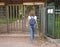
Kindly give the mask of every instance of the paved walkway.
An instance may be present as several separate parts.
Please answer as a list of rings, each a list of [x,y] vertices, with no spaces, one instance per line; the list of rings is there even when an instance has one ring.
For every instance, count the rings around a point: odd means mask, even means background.
[[[59,46],[46,40],[47,39],[40,39],[39,37],[35,36],[35,38],[34,43],[31,43],[29,36],[26,36],[22,35],[22,36],[18,34],[14,34],[16,35],[12,34],[11,35],[5,34],[5,37],[2,33],[2,35],[0,35],[0,47],[59,47]]]

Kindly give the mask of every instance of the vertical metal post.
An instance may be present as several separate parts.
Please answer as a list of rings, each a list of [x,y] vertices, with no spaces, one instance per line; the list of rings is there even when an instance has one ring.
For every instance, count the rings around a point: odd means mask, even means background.
[[[19,32],[19,6],[17,4],[17,21],[18,19],[17,24],[17,28]]]
[[[43,4],[42,8],[41,12],[42,11],[41,15],[42,13],[41,17],[42,19],[41,18],[42,23],[42,27],[41,25],[42,29],[42,33],[45,34],[45,9]]]
[[[8,7],[10,6],[6,6],[7,12],[7,33],[9,30],[9,8]]]
[[[39,5],[39,17],[38,17],[38,22],[41,22],[41,5]],[[38,27],[40,30],[39,30],[39,35],[40,35],[41,27],[40,27],[42,25],[38,23],[39,25],[38,25],[39,27]],[[40,27],[40,28],[39,27]]]
[[[20,15],[21,11],[20,13],[20,8],[21,6],[19,4],[19,15],[18,13],[19,17],[19,31],[21,31],[21,24],[20,21],[21,23]]]
[[[23,28],[23,23],[24,11],[24,6],[23,4],[23,9],[22,14],[23,12],[22,19],[22,31],[24,31]]]
[[[21,28],[20,23],[21,25],[20,20],[21,22],[20,17],[20,4],[19,7],[19,15],[18,13],[19,17],[19,32]]]
[[[22,14],[21,25],[22,25],[21,28],[23,32],[23,9],[24,9],[22,4]]]
[[[12,21],[12,19],[12,6],[10,4],[10,15]],[[9,31],[12,31],[12,22],[11,23],[11,30]]]
[[[45,25],[45,30],[46,28],[45,32],[46,36],[48,32],[48,21],[47,10],[47,0],[46,0],[45,5],[46,11],[45,15],[46,15],[45,19],[46,17]]]
[[[13,21],[15,17],[14,18],[15,14],[14,16],[14,4],[13,7],[13,11],[12,9],[13,15]],[[13,24],[13,29],[15,32],[15,21]]]
[[[55,32],[55,6],[53,6],[54,10],[53,8],[53,37],[55,36],[54,33],[55,34],[54,30]]]
[[[25,21],[26,23],[25,18],[25,6],[23,4],[23,12],[22,23],[22,29],[25,33],[25,26],[26,25]]]
[[[18,13],[19,9],[19,6],[17,6],[17,21],[18,19],[17,24],[17,31],[19,27],[19,11]]]
[[[26,31],[27,30],[26,23],[26,16],[25,9],[25,5],[24,7],[24,30]]]
[[[41,30],[43,33],[42,29],[43,31],[42,27],[43,29],[42,23],[43,25],[42,20],[43,13],[42,10],[43,12],[42,6],[41,4]]]
[[[16,21],[17,19],[17,4],[16,6]],[[16,32],[18,27],[17,24],[17,20],[16,22]]]
[[[12,22],[13,20],[13,6],[11,6],[11,12],[12,16],[11,14],[12,18]],[[12,26],[12,32],[13,30],[13,23],[10,24],[12,24],[11,28]]]
[[[16,16],[17,18],[16,13],[16,5],[14,8],[15,11],[14,12],[15,19],[17,19]],[[15,22],[15,33],[16,31],[16,20]]]

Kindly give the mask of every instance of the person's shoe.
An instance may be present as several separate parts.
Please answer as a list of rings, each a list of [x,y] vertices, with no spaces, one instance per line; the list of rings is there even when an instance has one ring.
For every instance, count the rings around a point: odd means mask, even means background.
[[[31,43],[34,43],[34,40],[32,40]]]

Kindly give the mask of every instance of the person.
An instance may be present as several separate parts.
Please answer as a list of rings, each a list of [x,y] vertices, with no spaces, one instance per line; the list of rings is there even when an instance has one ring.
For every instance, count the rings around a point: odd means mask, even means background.
[[[31,41],[34,42],[34,34],[36,30],[36,26],[37,20],[37,16],[35,16],[35,10],[31,10],[29,13],[28,19],[29,23],[28,21],[29,25],[30,37]]]

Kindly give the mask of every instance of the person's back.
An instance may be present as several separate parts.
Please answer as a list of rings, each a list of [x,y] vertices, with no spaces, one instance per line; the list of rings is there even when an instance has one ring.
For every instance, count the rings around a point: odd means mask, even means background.
[[[30,21],[29,19],[29,23],[32,27],[33,26],[36,24],[36,20],[35,20],[33,16],[33,18],[31,17]]]
[[[37,17],[35,15],[35,11],[33,9],[31,12],[30,10],[30,15],[28,17],[30,30],[30,36],[32,42],[34,39],[34,34],[36,26]]]

